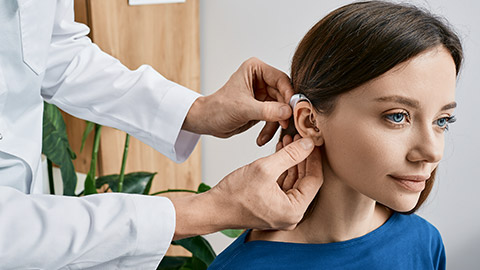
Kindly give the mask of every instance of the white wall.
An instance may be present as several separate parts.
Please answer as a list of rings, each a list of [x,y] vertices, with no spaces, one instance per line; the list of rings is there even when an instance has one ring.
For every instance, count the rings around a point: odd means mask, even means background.
[[[440,166],[436,189],[431,196],[431,200],[420,213],[438,228],[443,236],[447,252],[448,269],[477,269],[480,264],[480,249],[476,246],[480,241],[480,204],[479,200],[480,176],[480,128],[477,108],[480,103],[480,93],[477,80],[480,73],[480,21],[479,17],[480,5],[477,1],[460,0],[456,1],[440,0],[414,1],[445,17],[454,25],[463,38],[466,60],[457,89],[457,101],[459,105],[456,114],[458,121],[451,128],[447,135],[445,156]],[[267,0],[201,0],[200,5],[201,47],[201,75],[203,94],[210,94],[223,85],[242,62],[251,56],[255,56],[288,73],[291,59],[297,44],[309,28],[330,11],[352,1],[324,0],[301,0],[289,1]],[[208,137],[203,137],[203,180],[212,186],[230,172],[237,168],[273,152],[274,142],[262,148],[256,146],[255,139],[260,129],[260,125],[241,135],[225,140]],[[218,253],[230,242],[226,237],[215,235],[209,237]]]

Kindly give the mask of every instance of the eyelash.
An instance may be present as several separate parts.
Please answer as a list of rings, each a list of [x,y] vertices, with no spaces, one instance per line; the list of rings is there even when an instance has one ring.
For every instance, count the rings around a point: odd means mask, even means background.
[[[401,119],[402,123],[405,118],[408,120],[410,119],[410,116],[408,112],[404,111],[402,112],[398,112],[385,115],[385,119],[393,124],[398,127],[402,127],[406,124],[399,124],[399,122],[395,122],[393,118],[394,117],[400,115],[401,115],[404,117]],[[449,130],[449,124],[456,122],[456,117],[454,116],[451,116],[447,117],[443,117],[434,121],[434,123],[437,123],[437,126],[439,120],[445,119],[445,125],[443,126],[438,126],[442,129],[445,130]]]

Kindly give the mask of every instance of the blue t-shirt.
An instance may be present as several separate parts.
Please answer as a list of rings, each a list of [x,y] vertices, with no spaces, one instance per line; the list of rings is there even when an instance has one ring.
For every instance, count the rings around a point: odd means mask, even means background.
[[[414,269],[446,269],[445,252],[441,237],[437,229],[424,219],[414,214],[406,215],[394,213],[384,224],[375,230],[361,237],[341,242],[322,244],[310,244],[264,241],[252,241],[245,243],[245,239],[248,232],[243,234],[220,254],[210,266],[210,270],[223,269],[233,270],[238,269],[332,269]]]

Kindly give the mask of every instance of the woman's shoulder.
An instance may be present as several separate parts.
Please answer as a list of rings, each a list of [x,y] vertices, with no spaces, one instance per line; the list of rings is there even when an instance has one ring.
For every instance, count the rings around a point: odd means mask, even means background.
[[[445,249],[441,235],[438,229],[428,221],[422,217],[415,214],[406,215],[402,214],[398,214],[397,221],[398,225],[396,231],[397,231],[395,241],[401,241],[405,243],[404,246],[409,248],[413,252],[417,254],[425,254],[434,259],[434,263],[438,265],[445,265]]]
[[[257,250],[250,248],[246,248],[246,239],[250,231],[248,230],[241,235],[229,246],[216,257],[214,261],[209,267],[209,269],[246,269],[244,265],[250,261],[245,259],[254,254],[257,256]]]
[[[438,229],[428,221],[422,217],[415,214],[408,215],[398,214],[399,227],[403,229],[403,233],[399,234],[399,236],[403,236],[403,239],[396,239],[399,241],[407,242],[411,252],[418,255],[425,254],[429,259],[433,265],[433,269],[445,269],[445,249],[441,235]]]
[[[404,215],[406,214],[395,214],[398,215],[397,220],[397,227],[403,230],[407,230],[411,232],[411,234],[417,235],[419,237],[424,238],[426,237],[434,239],[441,239],[440,233],[436,227],[428,221],[422,217],[416,214]]]
[[[245,239],[249,231],[246,231],[241,235],[230,245],[216,257],[214,261],[209,267],[209,269],[232,269],[229,265],[233,263],[237,260],[237,256],[241,256],[241,251],[243,248],[244,243],[245,245]]]

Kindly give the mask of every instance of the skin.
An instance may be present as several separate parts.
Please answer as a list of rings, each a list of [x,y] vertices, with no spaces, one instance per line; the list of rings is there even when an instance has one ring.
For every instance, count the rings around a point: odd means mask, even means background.
[[[171,199],[176,211],[176,224],[174,240],[197,235],[206,234],[225,229],[235,228],[282,229],[294,229],[322,184],[321,179],[322,172],[318,164],[319,152],[314,150],[314,142],[309,138],[304,138],[290,144],[276,153],[238,169],[225,177],[220,183],[207,192],[196,195]],[[252,58],[243,63],[222,88],[210,96],[198,98],[191,107],[184,122],[182,129],[200,134],[206,134],[224,138],[243,132],[261,120],[267,121],[257,140],[257,145],[263,145],[271,139],[280,125],[286,127],[292,111],[287,104],[293,92],[288,75],[256,59]],[[299,164],[305,168],[309,163],[311,169],[308,174],[295,178],[295,185],[288,189],[283,189],[275,182],[283,172]]]
[[[221,89],[209,96],[198,98],[192,106],[184,122],[182,129],[199,134],[212,135],[216,137],[225,138],[238,134],[248,129],[260,121],[267,121],[257,139],[257,143],[260,147],[272,139],[280,124],[285,129],[288,125],[288,120],[293,113],[288,103],[293,93],[289,77],[284,73],[270,66],[255,58],[251,58],[244,62]]]
[[[440,46],[427,51],[408,61],[398,65],[381,76],[339,97],[332,113],[327,116],[312,110],[308,102],[301,102],[295,107],[294,116],[297,129],[303,137],[311,137],[317,146],[323,145],[323,167],[324,183],[319,193],[316,205],[311,215],[290,232],[278,231],[253,231],[248,240],[264,240],[309,243],[326,243],[344,241],[362,236],[383,225],[392,213],[376,201],[396,211],[403,212],[413,209],[417,202],[424,182],[438,165],[443,155],[444,143],[444,127],[441,119],[452,116],[455,105],[455,91],[456,73],[454,61],[448,51],[444,47]],[[413,189],[405,185],[390,176],[404,177],[418,176]],[[392,120],[395,113],[407,113],[410,115],[398,123]],[[309,120],[312,113],[315,120],[314,124]]]

